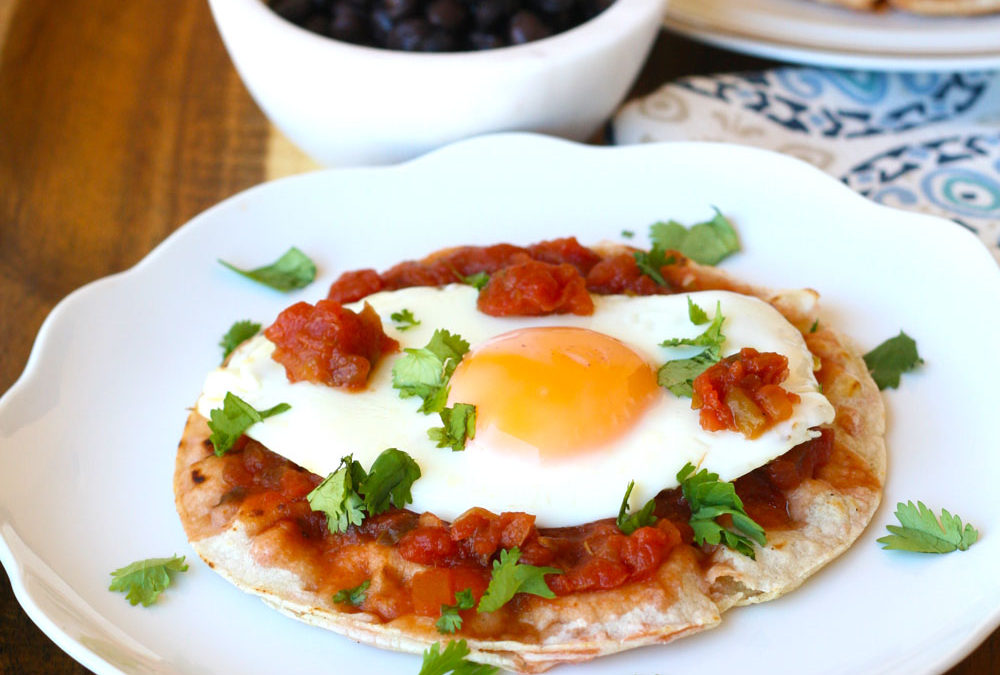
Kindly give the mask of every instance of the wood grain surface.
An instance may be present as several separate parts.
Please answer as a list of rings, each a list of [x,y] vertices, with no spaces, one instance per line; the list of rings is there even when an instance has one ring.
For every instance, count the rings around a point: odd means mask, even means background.
[[[0,0],[0,392],[8,390],[22,371],[43,319],[60,299],[86,283],[134,265],[178,226],[214,203],[265,179],[311,169],[316,166],[270,126],[244,89],[225,52],[204,0]],[[4,573],[0,579],[0,674],[75,673],[89,672],[57,648],[21,610]],[[680,75],[768,67],[773,63],[723,52],[663,33],[631,95],[646,94],[662,82]],[[1000,631],[951,671],[951,675],[1000,673]]]

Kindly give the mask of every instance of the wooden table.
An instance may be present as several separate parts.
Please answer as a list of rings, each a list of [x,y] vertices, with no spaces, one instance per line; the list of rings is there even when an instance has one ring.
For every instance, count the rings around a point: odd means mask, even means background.
[[[270,178],[306,170],[315,166],[272,129],[248,95],[230,63],[203,0],[0,0],[0,346],[0,393],[8,389],[22,371],[42,320],[61,298],[87,282],[131,267],[182,223],[219,200]],[[0,580],[0,673],[87,673],[37,629],[18,606],[5,575]],[[646,94],[663,81],[683,75],[768,67],[774,63],[719,51],[663,33],[631,95]],[[953,675],[1000,673],[1000,630],[952,671]]]

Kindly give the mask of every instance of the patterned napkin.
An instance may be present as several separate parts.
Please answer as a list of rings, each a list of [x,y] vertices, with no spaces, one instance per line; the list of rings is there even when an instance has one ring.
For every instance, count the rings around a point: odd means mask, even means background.
[[[625,104],[612,121],[610,134],[616,144],[674,140],[727,141],[774,150],[808,161],[877,203],[946,217],[976,233],[1000,262],[1000,72],[916,74],[842,71],[791,67],[759,72],[690,77],[663,85],[657,92]]]

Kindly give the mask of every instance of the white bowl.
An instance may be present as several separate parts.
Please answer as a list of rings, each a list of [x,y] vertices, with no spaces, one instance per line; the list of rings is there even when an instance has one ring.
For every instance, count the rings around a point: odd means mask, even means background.
[[[582,141],[590,138],[623,99],[642,66],[662,22],[668,0],[617,0],[601,14],[570,30],[532,43],[477,52],[443,53],[406,53],[346,43],[306,31],[278,16],[260,0],[209,0],[219,31],[237,69],[255,100],[275,125],[317,161],[330,166],[396,163],[457,140],[489,132],[516,130],[534,131]]]

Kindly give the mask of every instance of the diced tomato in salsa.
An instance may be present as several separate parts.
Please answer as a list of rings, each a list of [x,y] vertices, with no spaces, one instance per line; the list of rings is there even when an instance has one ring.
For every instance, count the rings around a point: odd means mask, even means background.
[[[331,300],[320,300],[315,306],[302,302],[296,303],[282,312],[264,334],[276,346],[272,358],[283,365],[290,382],[306,381],[358,390],[365,386],[369,373],[382,354],[398,349],[398,343],[384,334],[378,314],[367,303],[360,313],[356,313]]]
[[[700,410],[700,424],[706,431],[730,430],[742,432],[747,438],[755,438],[773,425],[790,417],[795,403],[799,402],[799,396],[783,389],[779,386],[788,376],[787,360],[785,356],[770,352],[761,353],[752,348],[743,348],[740,352],[724,359],[708,368],[693,381],[692,408]]]
[[[533,316],[570,313],[578,315],[591,315],[594,309],[593,300],[588,292],[583,278],[575,267],[567,263],[557,265],[530,260],[506,267],[495,273],[480,293],[477,304],[480,311],[491,316]]]

